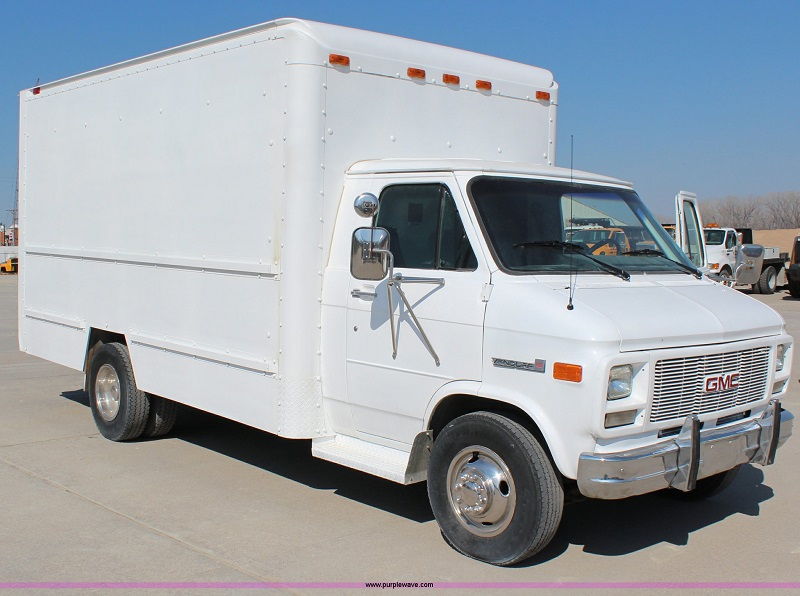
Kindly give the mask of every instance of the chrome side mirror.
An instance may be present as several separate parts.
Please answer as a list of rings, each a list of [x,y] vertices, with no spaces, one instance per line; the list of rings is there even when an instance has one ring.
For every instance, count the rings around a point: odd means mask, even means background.
[[[354,204],[354,208],[357,214],[362,217],[369,218],[373,217],[378,210],[379,202],[378,198],[373,193],[362,193],[356,197]]]
[[[389,252],[390,238],[389,232],[385,228],[369,227],[363,227],[355,230],[352,237],[351,256],[351,273],[355,279],[377,281],[385,278],[389,268],[389,261],[391,256]]]

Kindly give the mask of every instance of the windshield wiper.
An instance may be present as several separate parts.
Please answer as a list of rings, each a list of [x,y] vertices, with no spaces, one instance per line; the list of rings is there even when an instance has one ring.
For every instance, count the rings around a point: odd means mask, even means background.
[[[578,254],[592,261],[600,266],[605,271],[621,278],[626,281],[630,281],[630,274],[622,269],[599,260],[586,252],[582,246],[574,243],[554,240],[549,241],[533,241],[517,243],[513,245],[514,248],[541,247],[558,248],[565,249],[565,252]]]
[[[678,266],[685,271],[693,275],[698,279],[702,279],[702,272],[696,268],[687,265],[671,258],[661,251],[648,248],[635,250],[621,253],[622,255],[635,256],[658,256],[663,258]]]

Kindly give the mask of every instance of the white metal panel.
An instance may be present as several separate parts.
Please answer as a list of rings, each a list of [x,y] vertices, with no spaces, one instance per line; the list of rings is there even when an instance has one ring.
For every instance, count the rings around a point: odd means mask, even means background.
[[[280,355],[280,254],[285,152],[286,71],[281,41],[262,36],[195,48],[188,54],[175,53],[45,89],[40,95],[22,94],[21,191],[23,241],[26,269],[21,285],[21,345],[30,352],[78,369],[82,368],[89,326],[127,334],[138,382],[143,389],[263,428],[296,437],[299,430],[281,422],[280,400],[287,390],[276,381]],[[289,416],[307,425],[322,428],[319,409],[299,417],[293,408]],[[64,319],[84,322],[84,329],[58,324]]]
[[[454,380],[480,380],[485,303],[482,298],[484,287],[489,281],[489,271],[475,240],[477,233],[472,227],[463,198],[453,174],[421,177],[377,177],[370,181],[370,191],[379,197],[384,187],[398,184],[441,183],[449,188],[478,261],[475,271],[457,271],[396,267],[395,272],[407,277],[442,278],[444,285],[403,284],[402,288],[440,360],[438,365],[423,342],[421,332],[401,302],[398,292],[392,289],[394,311],[389,312],[386,281],[374,282],[351,278],[350,291],[375,292],[371,299],[348,294],[348,316],[346,345],[348,400],[351,405],[355,429],[360,436],[368,435],[411,445],[422,424],[429,402],[441,386]],[[398,354],[393,357],[389,315],[395,318]],[[362,221],[351,211],[343,220],[364,225]]]

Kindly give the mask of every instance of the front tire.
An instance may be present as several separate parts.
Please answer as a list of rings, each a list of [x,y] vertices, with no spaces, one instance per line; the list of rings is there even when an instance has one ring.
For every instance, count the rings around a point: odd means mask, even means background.
[[[148,420],[149,408],[149,400],[146,394],[138,389],[135,382],[133,371],[127,347],[123,344],[115,342],[103,344],[94,351],[89,369],[89,393],[91,410],[98,429],[103,436],[112,441],[123,441],[138,438],[142,433]]]
[[[444,428],[435,440],[428,468],[428,493],[432,509],[446,541],[462,554],[496,565],[510,565],[530,557],[546,546],[556,533],[563,512],[564,494],[559,479],[543,448],[526,428],[503,416],[488,412],[475,412],[455,419]]]
[[[733,287],[734,283],[732,271],[727,267],[723,267],[718,276],[721,278],[721,283],[729,287]]]

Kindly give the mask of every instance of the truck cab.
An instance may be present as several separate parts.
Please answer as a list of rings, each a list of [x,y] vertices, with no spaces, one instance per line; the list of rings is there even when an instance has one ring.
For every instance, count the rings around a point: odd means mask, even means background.
[[[736,265],[736,252],[741,243],[738,238],[736,230],[732,228],[722,228],[714,226],[704,228],[704,233],[707,255],[707,267],[712,273],[716,273],[724,280],[732,280]]]
[[[509,497],[538,489],[506,459],[514,457],[479,412],[499,412],[527,428],[540,442],[561,478],[587,497],[615,499],[666,488],[703,492],[720,487],[742,462],[767,463],[791,432],[791,416],[778,405],[787,387],[792,345],[779,316],[768,307],[705,277],[652,216],[628,183],[608,177],[553,167],[464,160],[380,160],[355,164],[349,171],[344,197],[358,197],[355,210],[343,205],[337,223],[336,245],[327,275],[325,309],[339,323],[329,327],[331,348],[344,332],[348,338],[338,366],[329,372],[339,388],[330,420],[345,435],[391,447],[432,443],[426,470],[432,506],[442,526],[467,543],[506,532],[515,508]],[[610,213],[647,248],[599,255],[574,232],[575,212]],[[372,209],[361,213],[365,195]]]

